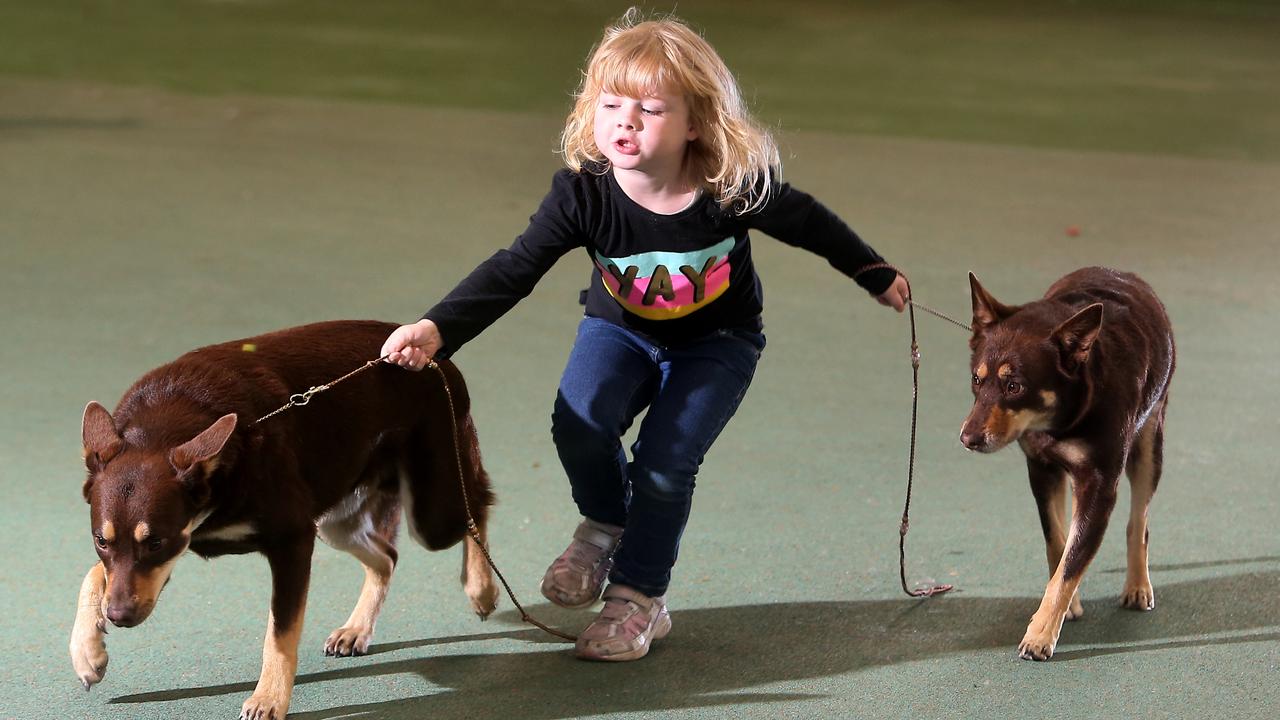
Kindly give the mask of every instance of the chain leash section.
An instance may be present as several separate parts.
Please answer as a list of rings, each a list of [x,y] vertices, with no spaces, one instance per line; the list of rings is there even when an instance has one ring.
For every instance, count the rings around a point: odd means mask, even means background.
[[[385,360],[386,356],[370,361],[352,371],[328,383],[311,387],[305,392],[292,394],[286,404],[251,423],[250,427],[255,426],[272,417],[293,408],[307,405],[314,395],[321,393],[363,372]]]

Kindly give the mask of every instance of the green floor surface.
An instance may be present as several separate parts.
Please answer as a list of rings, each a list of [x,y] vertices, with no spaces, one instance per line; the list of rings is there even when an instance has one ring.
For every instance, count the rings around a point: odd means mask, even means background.
[[[670,597],[675,629],[643,662],[618,666],[575,662],[564,646],[522,624],[505,598],[493,620],[477,623],[456,583],[457,552],[429,554],[407,541],[371,656],[323,658],[322,639],[346,617],[362,576],[354,560],[324,547],[317,552],[291,718],[862,717],[1266,717],[1280,709],[1280,490],[1276,470],[1280,225],[1276,76],[1275,17],[1263,4],[1129,4],[1107,11],[1106,27],[1085,21],[1099,4],[1045,4],[1039,16],[998,4],[963,13],[944,4],[910,3],[895,11],[802,2],[785,24],[770,4],[683,4],[740,63],[765,117],[781,117],[787,177],[829,204],[911,277],[919,301],[965,316],[970,269],[1003,301],[1029,300],[1076,266],[1100,263],[1140,272],[1166,300],[1178,340],[1163,480],[1152,509],[1151,560],[1158,609],[1148,614],[1119,610],[1127,493],[1082,588],[1086,617],[1067,626],[1051,663],[1023,663],[1013,652],[1046,581],[1043,544],[1019,453],[965,454],[955,436],[969,405],[966,335],[923,315],[920,444],[907,577],[957,583],[961,592],[920,602],[897,589],[897,528],[905,482],[910,383],[905,319],[877,306],[818,259],[758,235],[753,248],[766,289],[768,346],[746,403],[707,458]],[[86,695],[74,679],[66,649],[79,581],[94,559],[81,490],[80,414],[89,399],[112,406],[139,374],[195,346],[324,318],[411,319],[524,226],[555,169],[559,101],[596,27],[614,10],[566,11],[566,46],[511,70],[542,89],[523,99],[500,80],[488,91],[432,99],[406,90],[415,72],[378,66],[360,71],[398,85],[371,95],[324,87],[325,67],[260,65],[223,80],[199,47],[158,32],[165,12],[110,3],[90,7],[140,15],[83,45],[63,68],[41,53],[61,46],[59,7],[0,3],[0,18],[24,22],[22,42],[0,42],[0,299],[4,306],[0,406],[0,537],[8,551],[0,565],[0,631],[12,642],[0,666],[0,718],[234,718],[257,678],[269,588],[262,558],[183,559],[155,614],[140,628],[111,631],[107,680]],[[581,309],[575,302],[589,271],[584,258],[566,257],[521,305],[456,357],[470,382],[483,449],[499,498],[490,533],[498,564],[534,613],[575,632],[591,615],[550,608],[536,586],[576,520],[548,433],[550,405]],[[838,67],[859,67],[853,36],[900,52],[900,68],[959,93],[944,49],[950,28],[992,51],[1015,83],[978,83],[1010,116],[992,116],[930,93],[873,86],[821,114]],[[1051,43],[1015,43],[1024,25],[1117,49],[1112,61],[1148,86],[1121,103],[1110,94],[1115,72],[1076,78],[1083,115],[1040,103],[1045,67],[1074,67],[1070,54]],[[248,26],[278,56],[309,24],[295,3],[176,3],[205,19],[181,31],[219,50]],[[315,4],[352,41],[379,47],[395,23],[425,18],[394,3],[373,3],[357,18],[341,3]],[[514,29],[557,24],[533,10],[493,5],[514,15],[505,26],[446,20],[470,50],[491,30],[497,56],[530,42]],[[894,32],[933,32],[937,56],[890,43]],[[951,103],[955,116],[929,112],[935,102]],[[788,44],[766,43],[772,23]],[[1119,37],[1127,21],[1144,33]]]

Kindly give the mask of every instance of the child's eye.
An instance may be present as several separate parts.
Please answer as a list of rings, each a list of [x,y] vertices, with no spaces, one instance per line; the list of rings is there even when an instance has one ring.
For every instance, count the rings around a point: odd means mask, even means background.
[[[642,113],[653,116],[658,116],[662,115],[664,111],[659,109],[642,108]]]
[[[602,103],[602,108],[610,110],[615,109],[619,106],[615,103],[604,102],[606,103]]]

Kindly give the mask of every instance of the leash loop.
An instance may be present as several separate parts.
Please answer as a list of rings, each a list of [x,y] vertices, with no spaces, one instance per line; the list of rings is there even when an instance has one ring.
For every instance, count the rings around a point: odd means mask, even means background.
[[[858,270],[854,275],[854,279],[866,272],[878,269],[889,269],[904,279],[907,285],[907,307],[910,323],[911,337],[912,391],[912,403],[909,458],[906,496],[899,531],[899,553],[900,579],[902,590],[910,597],[929,597],[951,591],[955,586],[948,584],[936,584],[920,587],[914,590],[908,588],[906,580],[905,559],[905,539],[909,529],[909,512],[913,486],[917,436],[920,353],[917,335],[914,310],[917,305],[912,298],[911,283],[904,273],[891,264],[881,262],[869,265]],[[928,308],[931,313],[957,324],[959,323]]]

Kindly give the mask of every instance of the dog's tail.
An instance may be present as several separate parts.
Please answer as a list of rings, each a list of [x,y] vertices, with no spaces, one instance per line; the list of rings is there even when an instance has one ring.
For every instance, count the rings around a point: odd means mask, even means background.
[[[496,608],[498,593],[487,557],[487,528],[488,510],[493,501],[488,477],[481,462],[476,431],[469,414],[463,413],[447,432],[439,428],[411,439],[401,474],[401,498],[411,537],[429,550],[443,549],[462,541],[464,547],[461,581],[475,613],[483,620]],[[469,522],[474,522],[474,535],[469,534]]]
[[[468,520],[474,521],[478,529],[484,530],[493,499],[489,478],[482,464],[477,433],[469,411],[469,402],[456,369],[450,367],[453,417],[434,417],[430,427],[418,430],[408,439],[401,474],[401,498],[411,537],[431,551],[453,546],[467,534]],[[445,402],[437,407],[449,407]]]

